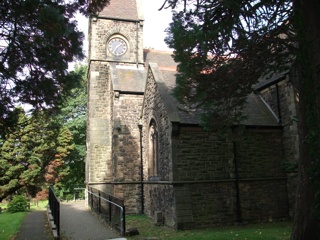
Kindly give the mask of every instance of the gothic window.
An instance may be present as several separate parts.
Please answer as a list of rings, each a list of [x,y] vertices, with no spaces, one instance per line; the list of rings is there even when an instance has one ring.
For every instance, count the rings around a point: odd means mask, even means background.
[[[154,120],[152,120],[149,127],[149,132],[148,137],[149,143],[148,145],[149,149],[148,164],[148,168],[149,178],[151,179],[158,176],[158,172],[158,130],[156,124]]]

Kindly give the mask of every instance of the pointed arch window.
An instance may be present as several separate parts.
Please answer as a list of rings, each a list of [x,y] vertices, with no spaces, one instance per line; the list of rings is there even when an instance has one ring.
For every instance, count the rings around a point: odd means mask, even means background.
[[[154,120],[152,120],[149,126],[149,137],[148,135],[149,143],[149,148],[148,167],[149,179],[153,179],[157,177],[158,175],[158,145],[159,147],[158,140],[158,131],[156,123]]]

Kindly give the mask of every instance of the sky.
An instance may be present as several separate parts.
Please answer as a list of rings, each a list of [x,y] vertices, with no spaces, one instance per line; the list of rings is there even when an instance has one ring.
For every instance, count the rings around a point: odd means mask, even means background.
[[[143,39],[144,43],[144,48],[153,48],[159,50],[170,50],[165,43],[164,39],[166,36],[165,30],[169,25],[172,18],[171,9],[164,9],[158,12],[158,10],[163,4],[165,0],[141,0],[144,13],[144,35]],[[82,16],[78,15],[77,17],[78,23],[78,27],[81,31],[85,33],[86,37],[84,44],[84,48],[87,55],[88,43],[87,37],[88,29],[88,20]],[[111,1],[117,1],[113,0]]]
[[[169,25],[172,19],[171,9],[164,9],[158,12],[158,10],[163,4],[165,0],[142,0],[142,4],[144,9],[144,48],[153,48],[159,50],[168,50],[168,48],[164,41],[164,39],[166,36],[165,30]]]

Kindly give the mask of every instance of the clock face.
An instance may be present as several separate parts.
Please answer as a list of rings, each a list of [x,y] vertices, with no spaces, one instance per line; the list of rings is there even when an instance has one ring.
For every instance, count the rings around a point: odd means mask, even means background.
[[[125,54],[127,50],[127,46],[125,41],[120,38],[116,38],[118,37],[111,39],[108,44],[108,48],[111,53],[116,56],[121,56]]]

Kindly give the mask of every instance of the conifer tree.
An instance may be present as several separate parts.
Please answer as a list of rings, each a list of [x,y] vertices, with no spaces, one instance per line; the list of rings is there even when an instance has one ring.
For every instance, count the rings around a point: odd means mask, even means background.
[[[80,85],[72,90],[69,96],[67,97],[63,107],[60,113],[57,117],[57,121],[64,123],[64,126],[68,128],[72,135],[74,145],[74,149],[68,157],[65,162],[68,167],[68,175],[62,179],[61,183],[63,188],[70,192],[75,187],[84,187],[85,175],[85,167],[86,145],[86,134],[87,112],[87,79],[86,75],[87,71],[87,66],[80,65],[76,65],[75,70],[76,73],[81,76]]]
[[[74,17],[78,11],[86,15],[95,14],[110,1],[108,0],[3,0],[0,3],[0,103],[0,129],[6,126],[12,110],[18,104],[29,104],[33,109],[50,108],[57,106],[69,92],[80,77],[73,74],[68,74],[68,63],[82,59],[84,56],[82,48],[84,37],[83,33],[77,28],[77,22]]]
[[[57,182],[67,174],[66,168],[64,161],[73,149],[72,140],[72,135],[68,129],[60,126],[53,120],[46,119],[42,113],[27,117],[23,109],[17,108],[14,112],[16,122],[13,128],[7,130],[7,135],[1,136],[0,149],[0,201],[6,197],[11,195],[17,191],[23,189],[27,191],[32,188],[40,189],[46,184],[52,184]]]

